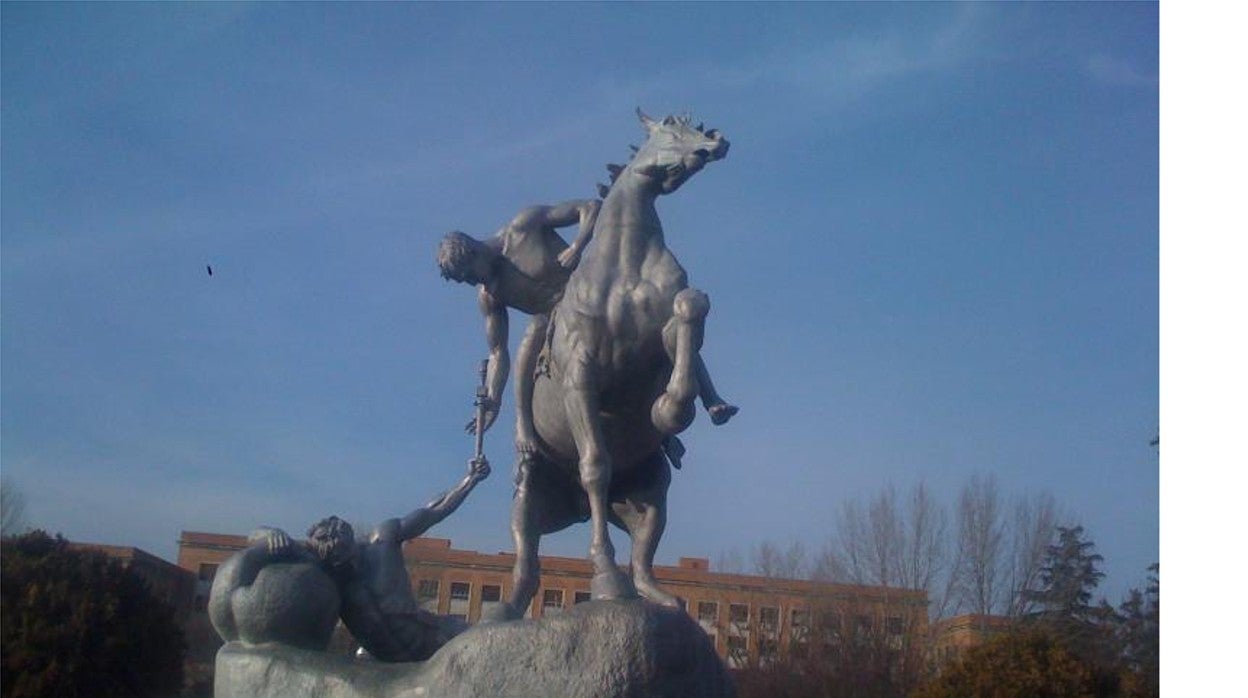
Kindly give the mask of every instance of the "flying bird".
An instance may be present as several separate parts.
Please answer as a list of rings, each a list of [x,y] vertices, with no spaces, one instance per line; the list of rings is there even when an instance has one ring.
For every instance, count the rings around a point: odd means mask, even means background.
[[[213,276],[213,270],[211,266],[212,265],[206,265],[207,273],[210,277]]]

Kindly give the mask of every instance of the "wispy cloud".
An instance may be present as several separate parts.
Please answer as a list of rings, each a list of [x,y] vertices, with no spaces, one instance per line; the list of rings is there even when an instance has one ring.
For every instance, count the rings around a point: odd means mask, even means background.
[[[780,45],[762,56],[744,55],[738,62],[677,66],[664,73],[630,81],[607,80],[599,86],[602,102],[625,101],[648,95],[683,94],[691,83],[703,90],[716,88],[727,91],[756,90],[761,87],[782,86],[818,99],[848,99],[906,77],[956,68],[972,57],[982,28],[985,24],[987,9],[975,4],[958,5],[945,22],[918,33],[900,27],[873,35],[837,35],[818,45]]]
[[[1122,86],[1147,86],[1156,87],[1158,83],[1158,76],[1145,74],[1125,60],[1104,54],[1096,54],[1089,59],[1086,66],[1087,73],[1095,80],[1106,84]]]

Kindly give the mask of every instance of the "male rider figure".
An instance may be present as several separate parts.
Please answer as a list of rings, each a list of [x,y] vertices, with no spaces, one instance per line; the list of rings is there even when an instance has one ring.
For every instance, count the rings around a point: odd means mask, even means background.
[[[552,206],[536,206],[523,209],[493,237],[482,242],[456,230],[446,235],[439,247],[438,262],[444,278],[479,285],[479,306],[485,318],[486,337],[490,352],[486,370],[488,401],[484,426],[487,430],[496,418],[501,394],[508,375],[508,306],[534,317],[517,350],[516,369],[519,374],[515,389],[517,408],[516,447],[522,461],[536,452],[536,437],[533,425],[532,406],[533,386],[540,350],[549,326],[549,313],[560,298],[567,281],[591,236],[601,202],[597,200],[575,200]],[[699,356],[695,361],[703,405],[715,425],[726,423],[739,409],[719,397]],[[664,450],[677,468],[685,449],[674,435],[665,440]],[[579,223],[578,236],[569,247],[555,229]],[[465,428],[475,432],[475,419]]]
[[[380,523],[372,532],[367,542],[356,542],[351,525],[333,515],[309,528],[307,542],[295,543],[281,529],[261,528],[250,536],[251,547],[243,552],[239,563],[227,571],[235,578],[224,581],[230,590],[251,585],[262,568],[271,562],[296,560],[317,563],[334,580],[339,591],[341,619],[364,650],[379,660],[390,662],[423,661],[467,626],[463,621],[422,610],[413,595],[402,553],[402,543],[419,536],[455,511],[478,482],[489,476],[490,466],[483,456],[469,462],[469,471],[454,488],[405,516]],[[228,593],[221,596],[229,604]]]

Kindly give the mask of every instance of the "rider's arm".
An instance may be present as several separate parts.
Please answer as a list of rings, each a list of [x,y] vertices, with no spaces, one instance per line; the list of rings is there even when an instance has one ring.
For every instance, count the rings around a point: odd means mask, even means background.
[[[592,238],[594,226],[601,204],[600,200],[581,200],[567,202],[550,207],[547,211],[552,227],[562,227],[575,223],[579,223],[578,235],[564,252],[559,255],[559,262],[569,268],[576,266],[582,252]]]
[[[559,262],[566,267],[574,267],[581,253],[592,237],[593,230],[601,203],[599,200],[573,200],[550,206],[533,206],[522,211],[509,223],[509,228],[515,231],[550,230],[569,226],[579,223],[578,235],[568,248],[558,255]]]
[[[483,480],[489,475],[490,467],[487,460],[483,456],[469,461],[469,471],[454,488],[440,495],[424,506],[410,513],[399,522],[399,541],[406,541],[421,535],[431,527],[444,519],[457,509],[477,483]]]
[[[510,356],[508,346],[509,323],[506,307],[489,293],[483,284],[478,293],[479,307],[485,319],[485,331],[488,350],[486,381],[488,403],[484,417],[484,429],[488,429],[497,417],[503,390],[507,382],[510,369]],[[475,433],[476,426],[475,416],[466,427],[469,432]]]

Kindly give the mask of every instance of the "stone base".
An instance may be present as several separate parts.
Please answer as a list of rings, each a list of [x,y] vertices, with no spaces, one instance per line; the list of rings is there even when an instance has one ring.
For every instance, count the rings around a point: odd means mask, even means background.
[[[584,602],[557,616],[534,620],[479,624],[453,639],[426,662],[389,664],[272,644],[248,646],[240,642],[227,643],[216,656],[215,698],[300,696],[310,698],[459,698],[479,697],[538,698],[618,697],[729,698],[736,693],[725,667],[702,629],[681,611],[640,601]]]

